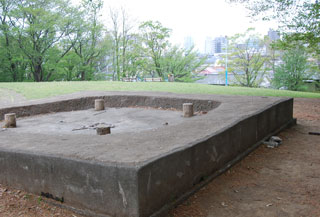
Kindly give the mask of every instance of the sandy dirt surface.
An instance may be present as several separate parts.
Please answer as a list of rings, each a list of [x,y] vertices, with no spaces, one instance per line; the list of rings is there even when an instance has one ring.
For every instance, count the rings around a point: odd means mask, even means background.
[[[294,105],[294,115],[298,120],[298,124],[290,129],[287,129],[278,135],[283,139],[283,143],[279,148],[271,149],[262,146],[252,153],[239,163],[204,187],[182,204],[171,211],[168,216],[187,217],[199,217],[203,216],[214,217],[256,216],[271,217],[281,216],[285,217],[316,216],[320,216],[320,136],[308,135],[310,131],[320,132],[320,99],[296,99]],[[0,185],[0,216],[44,216],[53,216],[72,217],[81,215],[48,204],[44,198],[15,189]]]

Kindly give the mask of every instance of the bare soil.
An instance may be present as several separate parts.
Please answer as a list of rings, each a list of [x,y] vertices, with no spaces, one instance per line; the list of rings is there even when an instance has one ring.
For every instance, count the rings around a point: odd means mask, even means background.
[[[320,132],[320,99],[295,99],[294,108],[294,116],[299,120],[297,125],[278,134],[283,140],[283,144],[277,148],[271,149],[267,148],[263,145],[225,173],[214,180],[183,203],[171,211],[168,216],[173,217],[197,217],[206,216],[211,217],[215,216],[220,217],[251,216],[276,217],[302,217],[320,216],[320,136],[309,135],[308,132]],[[34,216],[45,217],[50,216],[73,217],[82,215],[48,204],[45,198],[30,194],[20,190],[0,185],[0,216],[24,216],[29,217]]]

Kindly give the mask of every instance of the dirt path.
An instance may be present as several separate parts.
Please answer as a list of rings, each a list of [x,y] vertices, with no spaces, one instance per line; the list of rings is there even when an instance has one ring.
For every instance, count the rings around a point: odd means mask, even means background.
[[[12,105],[23,102],[27,101],[25,97],[23,95],[19,94],[14,91],[6,89],[0,88],[0,107],[12,106]]]
[[[298,120],[298,125],[286,130],[278,135],[283,139],[283,143],[280,147],[273,149],[269,149],[263,146],[259,148],[224,174],[214,180],[178,207],[172,210],[168,216],[183,217],[199,217],[203,216],[212,217],[250,217],[316,217],[320,215],[320,136],[312,136],[307,133],[313,131],[320,132],[320,99],[296,99],[294,105],[294,115]],[[55,216],[72,217],[80,215],[44,203],[42,198],[22,191],[8,188],[0,185],[0,216],[44,216]]]

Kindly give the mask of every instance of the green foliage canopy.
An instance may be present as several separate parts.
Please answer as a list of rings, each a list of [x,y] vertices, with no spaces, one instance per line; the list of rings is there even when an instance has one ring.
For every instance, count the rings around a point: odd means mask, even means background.
[[[169,41],[171,30],[165,27],[159,21],[147,21],[136,27],[130,22],[130,18],[124,9],[119,12],[110,10],[111,25],[107,29],[100,20],[102,5],[102,0],[83,0],[76,6],[69,4],[69,0],[0,0],[0,81],[35,81],[40,82],[58,80],[72,81],[77,80],[89,80],[104,79],[111,74],[113,80],[120,80],[124,77],[149,76],[157,75],[163,78],[169,73],[174,75],[178,81],[192,81],[192,70],[200,66],[203,61],[194,51],[187,51],[171,45]]]
[[[302,90],[304,85],[303,80],[311,76],[307,74],[310,66],[307,60],[307,56],[304,48],[300,47],[297,47],[286,51],[285,52],[282,58],[283,63],[277,66],[274,74],[274,78],[272,81],[273,85],[277,88],[284,87],[290,90]]]
[[[264,54],[264,40],[254,33],[254,29],[248,29],[245,33],[237,34],[229,38],[228,67],[229,71],[233,74],[235,78],[235,82],[242,86],[253,87],[257,87],[262,82],[267,71],[265,64],[270,58]],[[220,64],[224,64],[225,62],[226,54]]]
[[[193,47],[188,50],[183,49],[176,46],[173,46],[165,52],[164,56],[160,59],[161,70],[164,74],[169,75],[174,75],[175,81],[180,82],[191,82],[195,80],[193,73],[195,71],[199,71],[203,70],[206,66],[204,66],[207,57],[199,57],[196,51],[195,52]]]
[[[151,74],[154,70],[160,77],[164,77],[164,72],[160,69],[162,69],[161,64],[161,59],[165,51],[169,46],[170,45],[168,39],[170,36],[171,30],[165,27],[163,27],[161,23],[157,21],[156,22],[152,21],[148,21],[143,23],[142,23],[139,28],[141,32],[143,40],[145,47],[145,53],[146,57],[150,57],[152,59],[153,63],[151,70]]]
[[[278,21],[284,36],[284,39],[289,42],[294,41],[300,41],[304,43],[309,46],[309,48],[320,54],[320,5],[318,0],[313,1],[307,0],[227,0],[228,2],[235,3],[240,3],[244,5],[250,12],[251,17],[255,19],[260,18],[266,20],[274,19]]]

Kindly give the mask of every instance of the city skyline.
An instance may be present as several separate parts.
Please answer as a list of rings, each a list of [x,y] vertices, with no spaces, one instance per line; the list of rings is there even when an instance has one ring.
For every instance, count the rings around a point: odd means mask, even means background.
[[[253,22],[251,18],[247,17],[247,11],[241,5],[229,4],[222,0],[211,1],[207,0],[196,0],[198,1],[188,0],[183,1],[181,0],[173,1],[165,0],[161,1],[143,0],[137,0],[133,1],[127,0],[110,0],[108,1],[104,1],[104,7],[102,11],[105,21],[110,8],[118,8],[123,7],[129,15],[129,17],[138,22],[149,20],[156,20],[161,22],[163,26],[172,29],[170,41],[183,47],[185,37],[192,37],[195,46],[200,52],[204,52],[205,48],[205,43],[206,37],[232,36],[237,33],[241,33],[252,27],[256,28],[257,32],[263,35],[267,35],[269,28],[277,29],[277,24],[274,22],[259,21]]]
[[[204,42],[204,49],[201,53],[208,55],[212,55],[216,54],[223,53],[226,48],[227,40],[226,36],[225,36],[219,35],[221,36],[206,37],[205,41]],[[266,33],[261,35],[262,37],[267,36],[269,37],[271,41],[277,40],[280,39],[279,33],[275,30],[270,28]],[[190,43],[191,41],[194,46],[194,41],[192,37],[191,36],[187,36],[184,40],[184,48],[186,49],[190,48]],[[255,43],[255,39],[250,43],[254,43],[253,44]]]

